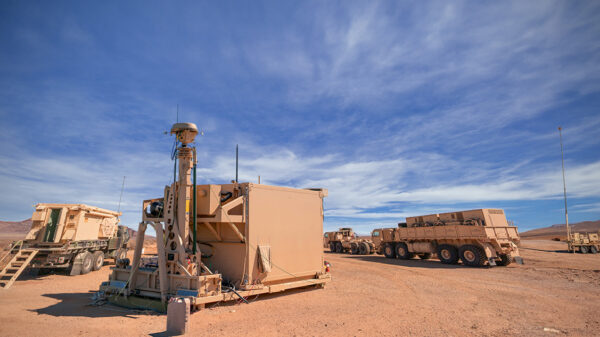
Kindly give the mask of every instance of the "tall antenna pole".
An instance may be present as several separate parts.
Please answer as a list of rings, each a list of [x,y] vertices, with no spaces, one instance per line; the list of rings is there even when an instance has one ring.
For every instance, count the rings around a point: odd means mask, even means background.
[[[570,230],[568,218],[567,204],[566,183],[565,175],[564,158],[564,154],[562,138],[562,129],[560,126],[558,127],[560,140],[561,150],[562,171],[563,183],[564,199],[565,209],[565,216],[567,235],[567,240],[570,240]]]
[[[120,207],[122,199],[123,192],[124,188],[124,185],[126,177],[124,176],[123,178],[122,187],[121,189],[119,201],[117,213],[120,212]]]
[[[177,104],[176,120],[177,124],[178,122],[179,108],[179,104]]]
[[[236,184],[238,181],[238,155],[239,153],[238,148],[238,144],[236,144],[236,179],[235,177]]]

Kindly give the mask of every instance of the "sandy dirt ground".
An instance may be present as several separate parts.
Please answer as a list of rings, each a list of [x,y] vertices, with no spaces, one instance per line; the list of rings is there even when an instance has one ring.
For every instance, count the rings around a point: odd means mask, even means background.
[[[193,314],[190,321],[192,335],[209,336],[396,336],[508,336],[597,336],[600,329],[600,255],[566,254],[564,243],[532,240],[523,242],[522,253],[526,265],[477,269],[460,266],[444,266],[436,260],[391,260],[378,255],[356,256],[325,253],[326,258],[332,265],[332,282],[324,289],[297,290],[277,295],[267,295],[252,299],[250,304],[220,304]],[[97,307],[89,305],[91,295],[108,276],[110,266],[105,266],[101,271],[74,277],[57,274],[41,276],[23,275],[9,290],[0,290],[0,336],[110,335],[165,336],[166,316],[136,312],[109,305]]]

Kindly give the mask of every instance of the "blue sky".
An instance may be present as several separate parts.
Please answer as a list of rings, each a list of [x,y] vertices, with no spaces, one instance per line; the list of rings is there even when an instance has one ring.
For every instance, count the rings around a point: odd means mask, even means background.
[[[502,208],[522,230],[564,222],[558,125],[563,125],[570,221],[600,220],[600,3],[596,1],[435,2],[361,1],[325,2],[203,2],[193,1],[91,2],[3,1],[0,5],[0,204],[3,221],[29,218],[35,202],[81,202],[116,210],[123,176],[127,176],[122,206],[124,223],[136,228],[141,218],[141,200],[159,196],[172,177],[171,138],[163,134],[175,120],[178,103],[180,120],[194,122],[205,132],[198,140],[200,183],[224,183],[234,178],[234,145],[240,143],[240,180],[280,185],[327,188],[325,229],[348,225],[363,233],[375,227],[394,225],[406,216],[475,208]]]

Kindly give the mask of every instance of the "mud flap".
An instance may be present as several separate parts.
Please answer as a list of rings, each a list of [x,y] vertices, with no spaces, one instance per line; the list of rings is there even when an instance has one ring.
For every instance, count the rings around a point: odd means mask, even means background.
[[[490,266],[495,266],[497,265],[495,259],[493,258],[489,258],[488,261]]]
[[[487,258],[491,261],[492,259],[494,260],[498,258],[498,257],[494,248],[491,244],[487,243],[483,242],[485,243],[481,243],[481,245],[483,248],[485,252]]]
[[[523,259],[519,256],[515,256],[517,257],[514,257],[515,262],[518,264],[523,265],[524,263]]]
[[[71,266],[69,270],[69,275],[73,276],[82,274],[81,273],[81,269],[82,269],[84,253],[80,253],[76,255],[71,264]]]

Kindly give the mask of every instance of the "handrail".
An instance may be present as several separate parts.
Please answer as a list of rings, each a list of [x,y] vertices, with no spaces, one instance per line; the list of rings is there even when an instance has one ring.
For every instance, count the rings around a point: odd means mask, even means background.
[[[0,259],[0,266],[2,266],[4,265],[4,261],[7,257],[12,255],[12,253],[15,249],[15,247],[19,246],[19,248],[17,252],[21,250],[23,245],[23,240],[19,240],[12,243],[10,244],[13,245],[9,248],[7,253],[1,258]]]

